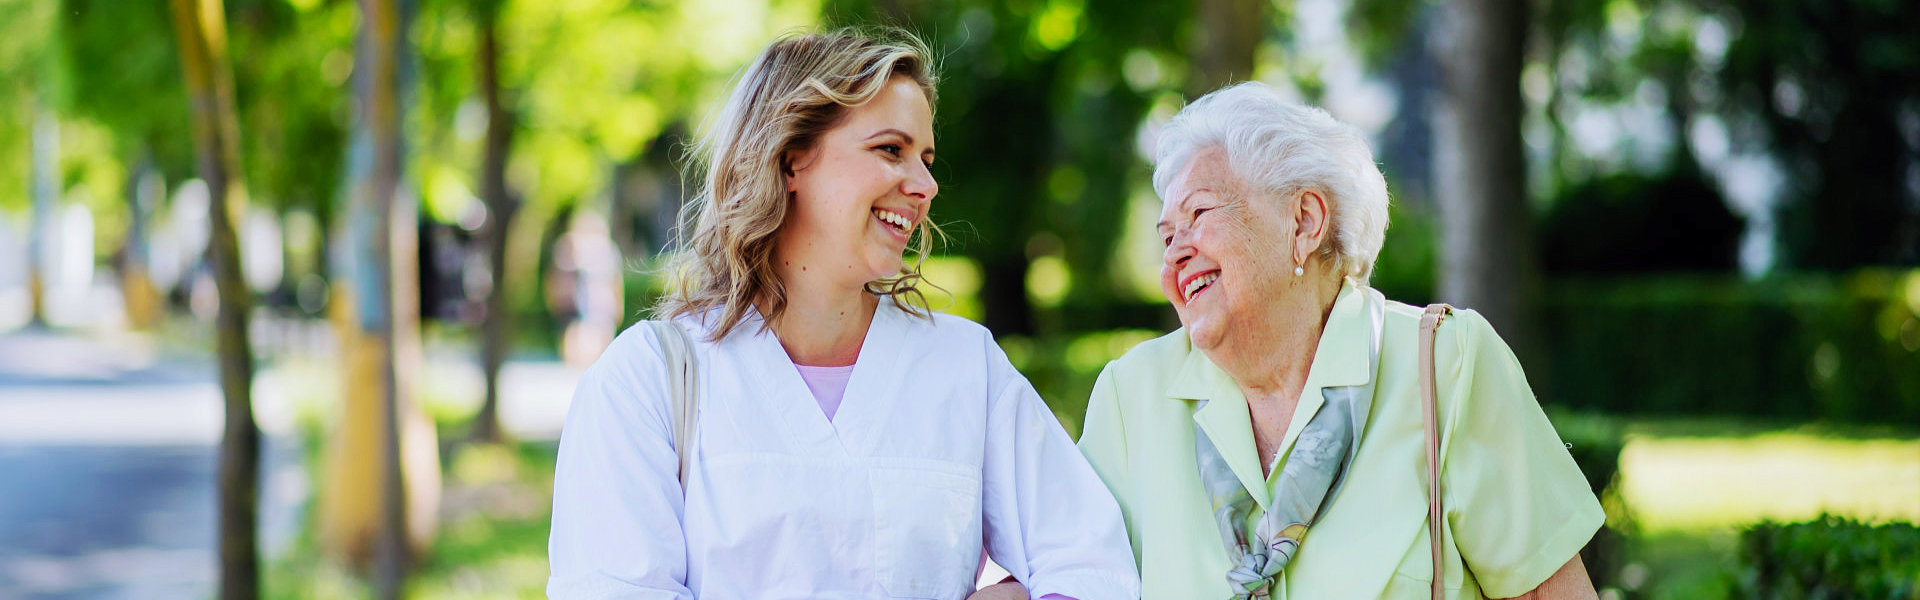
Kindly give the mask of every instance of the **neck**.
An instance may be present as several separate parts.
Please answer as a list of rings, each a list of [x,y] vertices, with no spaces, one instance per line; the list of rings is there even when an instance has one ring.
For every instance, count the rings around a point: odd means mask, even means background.
[[[830,269],[814,269],[800,261],[782,260],[776,256],[776,269],[784,282],[787,302],[783,313],[769,324],[791,360],[796,364],[812,366],[847,366],[856,361],[878,304],[878,298],[864,291],[863,287],[833,280],[825,275]],[[763,302],[760,308],[764,314],[766,308]]]
[[[1275,403],[1289,406],[1297,399],[1305,384],[1323,331],[1341,286],[1341,280],[1335,277],[1303,282],[1274,297],[1261,317],[1237,324],[1233,332],[1205,354],[1238,384],[1249,403]]]

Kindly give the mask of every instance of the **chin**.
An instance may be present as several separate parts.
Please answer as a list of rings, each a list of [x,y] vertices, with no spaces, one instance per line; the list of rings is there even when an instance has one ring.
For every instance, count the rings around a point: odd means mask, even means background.
[[[1196,322],[1184,322],[1183,325],[1186,329],[1190,340],[1194,348],[1204,351],[1212,349],[1219,343],[1221,336],[1219,329],[1213,322],[1204,320]]]

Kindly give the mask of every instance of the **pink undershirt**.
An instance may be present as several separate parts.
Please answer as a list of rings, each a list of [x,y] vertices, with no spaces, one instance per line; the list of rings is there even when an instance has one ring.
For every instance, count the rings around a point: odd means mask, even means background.
[[[846,387],[854,366],[818,366],[796,365],[800,375],[820,406],[827,419],[831,421],[842,401]]]
[[[846,387],[854,366],[812,366],[795,364],[799,373],[828,420],[832,420],[843,399]],[[1075,600],[1072,598],[1057,594],[1047,594],[1040,600]],[[976,579],[983,573],[988,557],[983,551]]]

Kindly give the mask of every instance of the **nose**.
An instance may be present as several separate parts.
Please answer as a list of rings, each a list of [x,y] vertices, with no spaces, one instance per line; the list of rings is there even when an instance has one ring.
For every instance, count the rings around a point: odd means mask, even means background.
[[[931,174],[929,166],[917,160],[909,160],[909,171],[901,186],[902,193],[923,201],[931,200],[938,192],[939,186]]]
[[[1163,252],[1163,259],[1166,266],[1177,271],[1194,257],[1195,251],[1184,229],[1177,229],[1173,232],[1171,242]]]

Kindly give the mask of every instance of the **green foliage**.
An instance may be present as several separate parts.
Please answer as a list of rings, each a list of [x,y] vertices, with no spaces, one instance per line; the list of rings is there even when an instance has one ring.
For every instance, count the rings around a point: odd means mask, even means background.
[[[335,197],[343,181],[349,120],[352,108],[353,39],[360,11],[350,2],[287,2],[283,0],[227,0],[229,49],[234,74],[242,140],[242,161],[251,199],[261,205],[279,209],[300,208],[313,212],[323,224],[332,223]]]
[[[1920,273],[1866,271],[1843,277],[1795,277],[1746,284],[1735,280],[1672,278],[1645,280],[1556,280],[1543,300],[1544,337],[1551,346],[1552,388],[1541,394],[1548,403],[1573,408],[1632,414],[1706,415],[1725,414],[1850,422],[1920,422]]]
[[[67,115],[93,121],[112,132],[110,152],[122,161],[153,160],[157,168],[173,178],[191,175],[193,154],[189,114],[171,16],[165,3],[155,2],[132,6],[98,0],[64,0],[60,1],[58,49],[63,73],[57,103]]]
[[[1743,569],[1738,588],[1729,598],[1764,600],[1810,599],[1861,599],[1920,600],[1920,528],[1908,522],[1873,525],[1826,514],[1815,521],[1791,524],[1764,523],[1748,529],[1741,538],[1740,557]]]
[[[1724,109],[1747,122],[1749,145],[1767,144],[1789,175],[1780,212],[1785,261],[1789,266],[1834,270],[1862,265],[1920,264],[1920,211],[1913,208],[1903,175],[1920,153],[1914,121],[1920,100],[1920,19],[1920,3],[1893,1],[1768,0],[1759,2],[1702,0],[1702,4],[1734,25],[1736,32],[1718,74]]]
[[[1009,360],[1032,384],[1070,434],[1077,438],[1093,386],[1100,372],[1108,362],[1119,357],[1134,346],[1165,333],[1157,330],[1118,329],[1070,336],[1025,337],[1001,336],[998,341]]]
[[[1389,206],[1389,226],[1369,284],[1390,299],[1418,306],[1431,303],[1436,296],[1438,265],[1439,234],[1435,216],[1431,214],[1432,203],[1415,206],[1410,205],[1405,198],[1395,198]]]
[[[25,210],[30,204],[32,137],[33,124],[38,111],[50,105],[52,101],[41,88],[50,85],[57,74],[50,51],[57,20],[57,4],[44,0],[0,0],[0,47],[0,210],[13,211]]]

